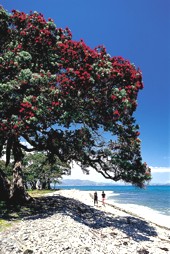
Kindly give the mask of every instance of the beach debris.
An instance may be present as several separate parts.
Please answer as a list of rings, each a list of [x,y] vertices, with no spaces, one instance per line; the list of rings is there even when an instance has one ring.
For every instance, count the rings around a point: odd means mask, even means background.
[[[169,249],[164,247],[162,249],[160,246],[160,249],[165,251],[169,251]]]
[[[149,254],[149,251],[145,249],[141,249],[143,250],[139,250],[138,253],[139,254]]]

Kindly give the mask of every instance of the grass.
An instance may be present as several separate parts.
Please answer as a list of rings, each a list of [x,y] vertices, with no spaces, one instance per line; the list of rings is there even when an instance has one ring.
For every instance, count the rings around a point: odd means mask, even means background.
[[[0,219],[0,232],[6,229],[12,225],[12,223],[3,219]]]
[[[28,192],[30,196],[35,197],[36,197],[46,194],[54,192],[56,190],[29,190]]]
[[[34,198],[34,201],[28,204],[23,205],[7,204],[6,202],[2,201],[0,201],[0,231],[2,231],[10,227],[15,223],[20,221],[23,218],[29,216],[38,214],[42,212],[44,212],[44,208],[45,204],[44,203],[44,199],[42,199],[43,195],[45,194],[54,192],[54,190],[35,190],[31,191],[28,191],[29,195]]]

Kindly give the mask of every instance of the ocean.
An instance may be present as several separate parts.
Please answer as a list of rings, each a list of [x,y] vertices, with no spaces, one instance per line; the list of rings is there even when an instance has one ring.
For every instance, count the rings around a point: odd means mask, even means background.
[[[55,186],[62,189],[76,189],[86,191],[108,191],[106,192],[110,194],[108,195],[107,196],[107,200],[111,203],[115,203],[119,204],[123,206],[128,204],[129,207],[129,205],[134,208],[135,206],[138,210],[141,206],[141,208],[146,208],[146,210],[142,210],[148,212],[147,209],[153,210],[158,213],[164,215],[169,216],[170,214],[170,186],[162,185],[163,186],[158,185],[156,186],[149,186],[145,188],[147,189],[140,189],[133,186]]]

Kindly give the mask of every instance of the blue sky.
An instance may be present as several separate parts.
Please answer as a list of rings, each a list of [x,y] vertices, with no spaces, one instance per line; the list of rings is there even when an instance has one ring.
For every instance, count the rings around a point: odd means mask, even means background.
[[[67,0],[63,1],[59,0],[29,0],[25,1],[17,0],[1,0],[0,4],[10,12],[13,8],[27,13],[31,10],[40,12],[44,14],[46,18],[53,18],[57,27],[64,28],[68,26],[72,32],[74,40],[84,39],[87,45],[93,48],[98,45],[105,45],[108,53],[112,56],[121,56],[129,60],[142,70],[144,85],[144,89],[140,92],[138,100],[138,107],[135,115],[137,122],[140,126],[142,145],[142,153],[143,161],[146,161],[149,166],[161,168],[162,167],[170,167],[170,110],[170,90],[169,86],[170,58],[170,35],[169,31],[170,25],[170,17],[168,16],[170,11],[170,0],[88,0],[84,1],[78,0]]]

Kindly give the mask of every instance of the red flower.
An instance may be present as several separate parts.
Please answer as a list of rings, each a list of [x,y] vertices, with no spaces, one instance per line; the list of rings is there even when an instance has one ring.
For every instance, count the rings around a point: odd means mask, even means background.
[[[32,104],[28,102],[24,102],[26,103],[21,103],[21,106],[25,108],[31,108],[32,106]]]
[[[26,109],[22,108],[18,111],[21,113]]]
[[[113,115],[120,116],[120,114],[118,110],[116,110],[112,113],[115,114]]]
[[[117,98],[115,95],[111,95],[111,99],[114,100]]]
[[[59,106],[60,104],[60,102],[52,102],[52,106]]]

